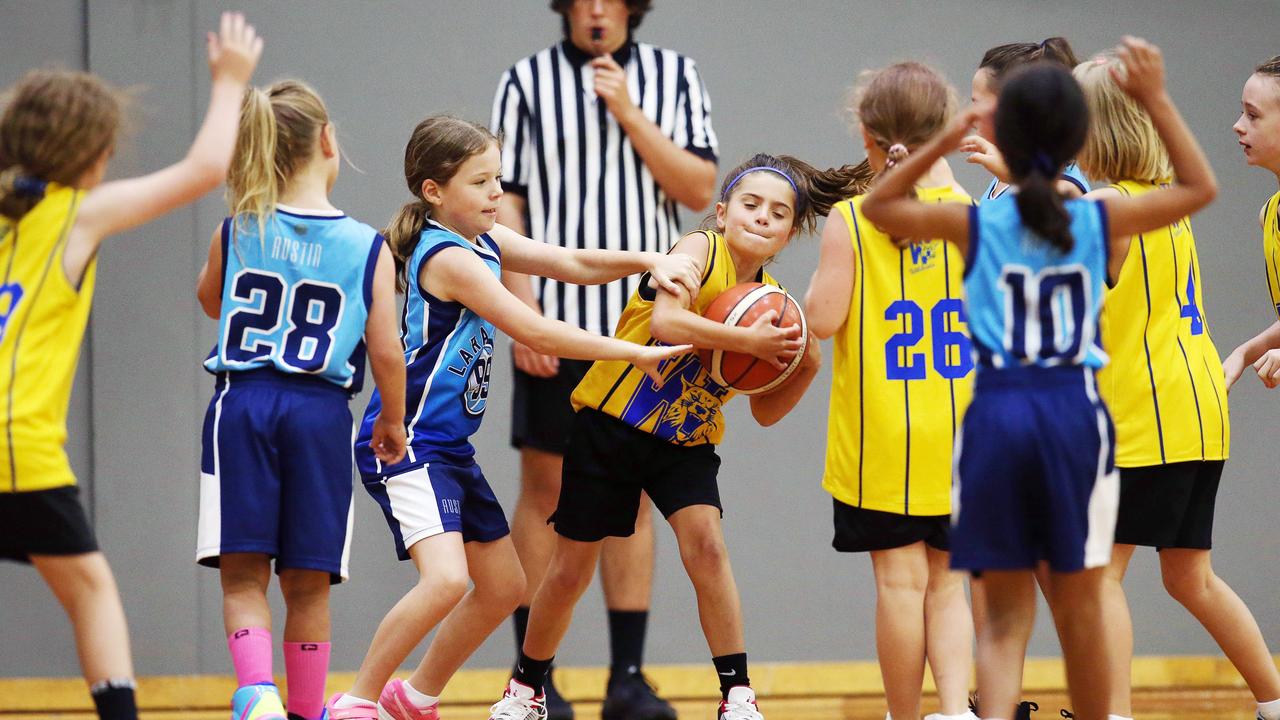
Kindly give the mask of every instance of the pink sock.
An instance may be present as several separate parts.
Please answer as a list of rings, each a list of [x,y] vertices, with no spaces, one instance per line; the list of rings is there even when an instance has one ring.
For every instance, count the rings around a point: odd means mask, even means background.
[[[331,644],[327,642],[302,643],[298,642],[284,642],[284,655],[288,687],[287,700],[287,712],[306,718],[320,718],[324,708],[326,679],[330,656]]]
[[[272,675],[272,644],[271,633],[267,628],[240,628],[229,635],[227,641],[235,670],[239,687],[255,684],[274,682]]]

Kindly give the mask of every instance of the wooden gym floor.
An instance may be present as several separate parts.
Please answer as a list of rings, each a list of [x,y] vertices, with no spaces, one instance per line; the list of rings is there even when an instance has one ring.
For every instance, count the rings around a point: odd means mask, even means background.
[[[752,680],[760,696],[761,710],[769,720],[882,720],[886,712],[877,664],[870,662],[834,662],[830,663],[761,663],[752,666]],[[1132,670],[1135,716],[1141,720],[1253,719],[1254,702],[1238,675],[1223,657],[1136,658]],[[139,691],[142,720],[227,720],[229,697],[234,689],[232,678],[224,676],[141,677]],[[95,716],[82,680],[74,678],[0,678],[0,720],[92,720]],[[718,695],[710,669],[700,664],[648,667],[647,674],[684,720],[713,720]],[[465,670],[455,678],[446,692],[443,720],[486,720],[490,704],[498,698],[507,678],[506,670]],[[1059,710],[1067,706],[1061,663],[1056,659],[1029,659],[1024,674],[1025,698],[1040,704],[1031,720],[1063,720]],[[579,720],[597,720],[607,672],[603,668],[558,668],[557,686],[574,703]],[[339,671],[330,675],[330,692],[349,687],[354,675]],[[936,699],[927,695],[922,708],[925,713],[937,711]],[[933,692],[929,680],[925,692]]]

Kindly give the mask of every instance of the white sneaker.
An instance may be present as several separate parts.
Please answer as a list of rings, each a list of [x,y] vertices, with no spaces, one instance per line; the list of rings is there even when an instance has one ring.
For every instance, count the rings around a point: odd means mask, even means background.
[[[490,707],[490,720],[546,720],[547,715],[545,696],[535,696],[534,689],[517,681],[513,677],[510,681],[502,699]]]
[[[980,720],[976,714],[974,714],[972,710],[966,710],[966,712],[960,715],[954,716],[949,716],[938,713],[929,714],[925,716],[924,720],[946,720],[952,717],[956,718],[959,720]]]
[[[721,702],[718,715],[718,720],[764,720],[757,707],[754,691],[748,686],[735,686],[729,690],[727,699]]]

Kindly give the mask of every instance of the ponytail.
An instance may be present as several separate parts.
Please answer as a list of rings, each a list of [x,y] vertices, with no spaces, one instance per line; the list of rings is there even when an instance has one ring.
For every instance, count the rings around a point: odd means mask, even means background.
[[[1023,225],[1048,242],[1062,254],[1070,252],[1075,244],[1070,228],[1071,219],[1055,186],[1058,173],[1046,174],[1042,168],[1037,167],[1019,179],[1016,203]]]
[[[238,230],[243,228],[243,223],[250,217],[255,218],[260,238],[264,233],[265,219],[274,210],[283,182],[279,175],[275,160],[278,129],[276,117],[267,93],[255,87],[248,87],[243,97],[233,159],[227,178],[226,200]]]
[[[382,232],[393,254],[396,270],[398,292],[405,293],[410,283],[406,275],[407,262],[417,246],[423,229],[429,216],[429,205],[425,200],[417,199],[403,205]]]
[[[846,165],[821,171],[815,171],[808,177],[809,187],[809,199],[815,216],[826,216],[836,204],[851,197],[865,193],[876,174],[868,161],[865,159],[856,165]]]
[[[16,221],[23,217],[43,199],[47,183],[26,173],[25,169],[18,165],[12,165],[0,171],[0,215]]]

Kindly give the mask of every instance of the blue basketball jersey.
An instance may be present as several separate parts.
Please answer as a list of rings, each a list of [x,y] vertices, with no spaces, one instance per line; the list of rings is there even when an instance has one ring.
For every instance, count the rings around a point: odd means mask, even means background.
[[[1083,195],[1091,191],[1091,187],[1086,177],[1074,161],[1066,165],[1059,178],[1067,181],[1077,186]],[[992,200],[1002,196],[1009,190],[1008,186],[996,193],[998,179],[992,178],[985,191],[980,201]]]
[[[473,243],[430,220],[406,265],[407,295],[402,318],[402,339],[407,369],[406,402],[407,455],[397,466],[382,466],[369,447],[374,422],[383,405],[379,394],[375,389],[360,429],[356,445],[357,464],[364,478],[388,476],[431,461],[468,462],[475,454],[469,438],[479,428],[487,401],[490,368],[495,336],[495,326],[460,303],[438,299],[419,283],[422,267],[439,251],[458,246],[475,253],[497,277],[501,277],[500,248],[488,234],[482,235]]]
[[[284,373],[314,375],[354,393],[361,389],[365,359],[363,336],[372,296],[374,270],[383,240],[376,230],[341,213],[279,207],[264,223],[265,237],[260,235],[256,218],[225,219],[222,226],[223,284],[218,342],[204,365],[212,373],[271,368]]]
[[[1105,206],[1099,201],[1078,199],[1065,202],[1075,245],[1064,254],[1023,226],[1013,193],[970,208],[970,236],[965,283],[970,332],[982,366],[1000,368],[1034,365],[1047,367],[1073,365],[1101,368],[1108,361],[1099,341],[1098,320],[1107,276],[1108,234]]]

